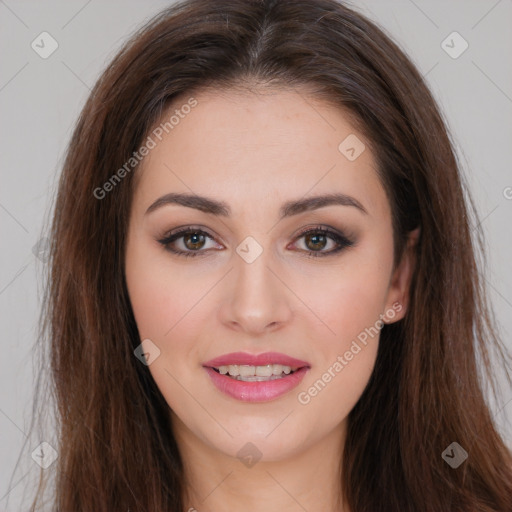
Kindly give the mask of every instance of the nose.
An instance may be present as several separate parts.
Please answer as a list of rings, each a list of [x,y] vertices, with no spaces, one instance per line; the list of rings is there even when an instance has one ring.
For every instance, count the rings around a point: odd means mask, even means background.
[[[220,310],[221,321],[230,328],[254,336],[260,336],[279,329],[289,322],[292,316],[290,302],[293,298],[293,294],[288,287],[278,264],[268,256],[269,251],[264,250],[255,260],[249,263],[235,254],[233,271],[229,272],[229,281]]]

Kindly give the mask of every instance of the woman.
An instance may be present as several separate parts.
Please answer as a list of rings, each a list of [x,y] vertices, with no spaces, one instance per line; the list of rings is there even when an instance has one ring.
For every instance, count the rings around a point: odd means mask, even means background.
[[[64,165],[53,220],[47,318],[52,383],[58,409],[59,442],[56,475],[55,511],[129,511],[327,510],[348,512],[409,511],[504,511],[512,509],[512,456],[493,423],[478,376],[477,358],[481,356],[489,383],[493,383],[490,354],[507,355],[492,325],[476,263],[461,175],[441,115],[421,76],[401,50],[372,22],[335,0],[299,1],[189,0],[161,12],[126,44],[98,81],[80,117]]]

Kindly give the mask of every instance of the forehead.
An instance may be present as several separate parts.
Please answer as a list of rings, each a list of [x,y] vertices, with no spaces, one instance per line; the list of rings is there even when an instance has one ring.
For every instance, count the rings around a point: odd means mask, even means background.
[[[388,207],[384,191],[378,177],[374,158],[362,134],[357,131],[343,110],[314,98],[305,91],[278,89],[254,92],[229,90],[205,90],[189,95],[182,95],[167,109],[156,128],[161,127],[159,137],[150,134],[156,143],[137,170],[136,198],[146,204],[158,195],[174,191],[202,194],[227,200],[231,204],[239,204],[240,208],[250,200],[261,206],[276,197],[298,198],[310,193],[342,192],[356,196],[366,204],[386,215]]]

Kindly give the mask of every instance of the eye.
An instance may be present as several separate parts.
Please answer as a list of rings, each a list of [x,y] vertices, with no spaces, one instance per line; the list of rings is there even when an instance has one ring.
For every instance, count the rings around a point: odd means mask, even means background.
[[[164,247],[167,250],[178,255],[188,257],[195,257],[207,251],[203,250],[207,238],[213,240],[213,238],[205,231],[188,226],[174,233],[171,233],[165,238],[158,240]],[[177,249],[172,245],[179,240],[183,248],[184,249]]]
[[[317,226],[306,230],[301,233],[296,240],[304,239],[306,256],[311,257],[318,257],[329,256],[355,244],[355,242],[339,232],[322,226]],[[329,240],[334,247],[330,250],[322,250],[329,245]]]
[[[353,246],[354,242],[343,234],[337,231],[321,226],[317,226],[304,231],[295,239],[298,240],[304,239],[305,247],[301,252],[305,252],[308,257],[328,256],[337,253],[347,247]],[[203,230],[191,226],[187,226],[157,241],[164,246],[164,248],[172,253],[180,256],[191,257],[202,255],[213,248],[204,248],[208,238],[213,241],[213,237]],[[330,243],[335,246],[329,250],[323,250]],[[181,246],[181,248],[176,248],[176,244]]]

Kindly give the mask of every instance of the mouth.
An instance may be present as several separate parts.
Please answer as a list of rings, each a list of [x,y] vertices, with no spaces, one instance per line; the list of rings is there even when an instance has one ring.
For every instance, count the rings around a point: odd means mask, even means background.
[[[224,375],[234,380],[246,382],[262,382],[281,379],[293,374],[301,368],[299,367],[291,367],[286,365],[276,364],[271,364],[258,366],[250,365],[235,364],[233,365],[223,365],[216,367],[210,367],[216,372],[221,375]]]
[[[267,402],[278,398],[288,393],[300,384],[312,366],[307,362],[278,352],[268,352],[256,355],[248,352],[237,352],[220,356],[204,363],[203,366],[215,387],[224,394],[239,401],[250,402]]]

